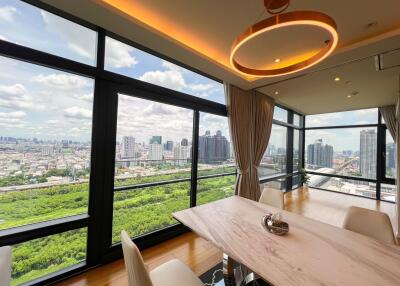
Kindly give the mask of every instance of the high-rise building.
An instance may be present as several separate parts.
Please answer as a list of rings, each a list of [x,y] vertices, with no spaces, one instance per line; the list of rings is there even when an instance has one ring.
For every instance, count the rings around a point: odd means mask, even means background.
[[[162,136],[153,136],[150,138],[150,142],[148,143],[153,144],[162,144]]]
[[[333,164],[333,146],[327,144],[323,144],[323,140],[321,139],[317,139],[313,144],[309,144],[307,148],[307,164],[316,166],[317,167],[325,167],[332,168]]]
[[[206,131],[205,135],[199,137],[199,160],[200,160],[206,163],[214,163],[224,161],[230,158],[230,145],[228,140],[223,136],[221,131],[217,131],[215,136],[210,135],[210,131]]]
[[[360,133],[360,172],[363,177],[374,179],[376,178],[376,170],[377,148],[377,135],[375,129],[370,129],[368,130],[361,130]]]
[[[161,144],[150,144],[149,147],[149,160],[155,160],[159,161],[163,159],[162,146]]]
[[[168,151],[172,151],[173,149],[173,141],[168,140],[165,144],[164,142],[164,150]]]
[[[135,156],[135,138],[130,136],[124,136],[122,139],[121,158],[134,158]]]
[[[386,146],[386,166],[387,170],[395,169],[395,152],[396,148],[394,143],[388,143]]]
[[[54,147],[52,146],[42,146],[41,152],[42,156],[50,156],[54,154]]]
[[[175,160],[175,164],[180,165],[187,163],[187,159],[190,158],[190,152],[189,154],[190,149],[189,147],[178,143],[173,149],[173,159]]]

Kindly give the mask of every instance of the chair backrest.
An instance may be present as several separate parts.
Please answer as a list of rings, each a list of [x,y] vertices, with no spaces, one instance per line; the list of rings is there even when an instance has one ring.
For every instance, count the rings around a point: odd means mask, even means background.
[[[260,197],[259,202],[265,204],[270,205],[277,208],[284,209],[284,194],[281,190],[272,188],[264,188],[264,189]]]
[[[121,231],[121,239],[122,245],[125,264],[128,277],[129,286],[153,286],[152,282],[146,268],[142,257],[138,248],[132,241],[130,237],[126,231]]]
[[[10,246],[3,246],[5,247],[0,247],[0,285],[3,286],[10,286],[11,284],[11,272],[12,254],[12,250]]]
[[[389,216],[385,213],[373,210],[352,206],[348,210],[343,224],[343,228],[362,234],[383,242],[389,243],[396,244],[396,240],[393,231]]]

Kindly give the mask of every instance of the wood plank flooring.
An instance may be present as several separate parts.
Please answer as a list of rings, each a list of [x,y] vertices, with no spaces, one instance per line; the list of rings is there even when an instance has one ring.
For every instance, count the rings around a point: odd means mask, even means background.
[[[347,208],[352,205],[387,212],[395,226],[395,204],[377,201],[369,199],[313,189],[299,189],[285,195],[285,209],[289,211],[303,215],[307,217],[340,227],[343,221]],[[221,261],[222,253],[211,245],[212,244],[192,233],[187,233],[178,237],[143,251],[142,254],[145,261],[152,269],[173,258],[177,258],[185,263],[198,275],[200,275]],[[123,259],[111,263],[97,268],[57,284],[59,286],[128,286]]]

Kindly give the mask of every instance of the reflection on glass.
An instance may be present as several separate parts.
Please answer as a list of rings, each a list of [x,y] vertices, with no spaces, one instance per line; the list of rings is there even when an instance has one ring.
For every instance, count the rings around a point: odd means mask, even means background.
[[[346,179],[330,177],[325,176],[321,175],[310,175],[309,186],[343,193],[361,196],[372,198],[376,198],[376,184],[374,183],[359,181],[355,179]]]
[[[261,184],[261,193],[264,189],[268,188],[277,189],[284,191],[286,191],[286,178],[281,178],[283,179],[279,179],[267,182],[268,183]]]
[[[153,182],[163,181],[181,178],[190,178],[191,174],[191,145],[192,133],[193,111],[187,109],[133,97],[127,95],[119,94],[117,125],[116,160],[115,163],[115,186],[122,186]]]
[[[41,238],[36,239],[12,246],[12,286],[20,285],[41,277],[77,264],[86,260],[87,228],[73,230]]]
[[[172,217],[172,213],[181,210],[188,208],[190,204],[189,196],[190,192],[190,182],[184,182],[143,188],[134,190],[117,192],[114,193],[114,206],[113,217],[112,242],[116,243],[120,241],[120,234],[122,230],[126,230],[133,237],[139,236],[160,229],[176,224],[178,222]]]
[[[13,76],[0,76],[0,229],[4,229],[83,213],[87,213],[90,166],[93,92],[93,80],[76,75],[0,57],[0,74]]]
[[[197,205],[199,205],[214,201],[228,197],[234,195],[236,176],[232,174],[231,176],[227,176],[198,180],[197,185]]]
[[[381,184],[381,199],[384,200],[392,202],[396,202],[397,193],[396,190],[396,185],[385,184]]]
[[[295,189],[300,187],[301,185],[301,177],[298,175],[294,176],[292,178],[292,189]]]
[[[377,132],[376,128],[344,128],[340,129],[306,130],[305,141],[305,156],[306,168],[316,172],[361,177],[372,179],[376,179],[377,139]]]
[[[288,113],[287,110],[284,109],[277,106],[274,107],[274,112],[273,119],[278,120],[283,122],[287,122]]]
[[[294,172],[298,171],[300,168],[299,160],[300,140],[300,131],[294,128],[293,133],[293,172]]]
[[[91,65],[95,65],[97,34],[95,31],[89,29],[48,12],[18,0],[2,0],[0,3],[0,39],[59,56],[76,61]]]
[[[351,111],[331,113],[322,114],[314,115],[306,115],[306,127],[317,127],[332,126],[351,125],[378,124],[378,108],[373,108],[371,109],[366,109]]]
[[[105,69],[113,72],[137,79],[146,82],[182,92],[194,96],[219,103],[225,104],[225,98],[223,84],[162,59],[123,43],[112,38],[106,37],[105,56]]]
[[[235,172],[235,162],[233,156],[233,149],[231,143],[228,125],[228,119],[226,117],[200,112],[199,133],[199,140],[198,163],[198,177],[202,176],[225,173]]]
[[[301,125],[300,120],[300,116],[294,113],[293,116],[293,123],[295,126],[299,126],[300,127]]]
[[[258,169],[258,173],[260,178],[270,176],[276,174],[282,173],[286,173],[286,149],[287,131],[287,127],[282,126],[273,124],[270,138],[268,146],[264,154]]]
[[[386,174],[385,174],[387,178],[396,178],[396,160],[395,156],[396,148],[392,135],[390,134],[389,130],[386,130],[386,157],[385,155],[386,163]]]

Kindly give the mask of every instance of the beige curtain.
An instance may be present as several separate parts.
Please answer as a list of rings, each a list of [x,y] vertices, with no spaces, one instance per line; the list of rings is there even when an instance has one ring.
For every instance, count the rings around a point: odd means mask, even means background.
[[[400,178],[400,154],[399,150],[400,134],[400,95],[398,95],[398,97],[395,112],[395,116],[396,120],[395,125],[395,136],[394,141],[396,145],[396,186],[397,198],[396,202],[397,218],[397,237],[400,238],[400,188],[398,183]],[[400,85],[399,83],[399,87],[400,89]]]
[[[257,169],[260,164],[263,155],[267,147],[272,127],[272,123],[274,103],[273,99],[265,95],[255,91],[245,91],[235,86],[226,84],[225,89],[227,100],[229,125],[238,173],[236,184],[235,193],[240,196],[254,200],[258,200],[260,196],[260,188]]]
[[[395,105],[392,105],[388,106],[380,107],[379,110],[381,113],[384,119],[386,125],[393,139],[394,140],[395,140],[396,134],[396,107]]]

